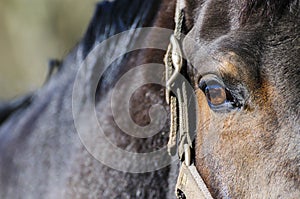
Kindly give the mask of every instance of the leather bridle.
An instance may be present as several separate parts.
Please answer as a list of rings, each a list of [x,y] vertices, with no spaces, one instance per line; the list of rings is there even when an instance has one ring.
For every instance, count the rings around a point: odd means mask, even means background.
[[[171,156],[173,156],[177,154],[180,161],[180,169],[176,185],[175,192],[178,199],[195,199],[193,198],[202,199],[213,199],[206,185],[197,170],[194,163],[195,157],[191,157],[194,152],[193,139],[196,129],[197,128],[190,128],[189,121],[195,120],[195,117],[192,118],[188,107],[191,100],[189,94],[188,96],[186,81],[181,81],[179,78],[183,63],[183,55],[181,49],[182,33],[182,25],[184,17],[184,12],[185,4],[184,0],[177,0],[175,18],[175,28],[174,33],[170,38],[170,43],[164,60],[166,71],[166,100],[170,107],[170,119],[171,123],[170,128],[170,132],[168,146],[168,150]],[[176,90],[172,94],[171,90]]]

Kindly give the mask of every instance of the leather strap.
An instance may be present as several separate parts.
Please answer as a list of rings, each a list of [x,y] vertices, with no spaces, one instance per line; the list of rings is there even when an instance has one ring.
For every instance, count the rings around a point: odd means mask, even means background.
[[[213,199],[206,185],[197,170],[194,164],[193,157],[191,157],[191,150],[194,150],[190,133],[196,129],[189,129],[188,99],[185,82],[176,81],[183,65],[181,48],[180,44],[181,38],[182,25],[184,17],[184,12],[185,4],[184,0],[177,0],[175,19],[175,27],[174,34],[171,36],[170,41],[164,61],[166,69],[165,73],[166,83],[166,100],[170,107],[170,121],[171,119],[170,132],[168,146],[168,150],[171,156],[177,155],[181,161],[181,167],[177,181],[175,193],[178,199]],[[171,88],[175,89],[176,96],[171,93]]]
[[[194,164],[187,166],[184,162],[181,166],[176,186],[176,194],[177,198],[196,199],[213,199],[211,195],[204,182],[198,173]]]

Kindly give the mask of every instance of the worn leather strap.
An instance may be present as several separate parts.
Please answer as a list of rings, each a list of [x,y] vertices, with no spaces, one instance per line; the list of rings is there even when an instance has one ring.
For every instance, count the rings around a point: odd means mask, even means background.
[[[176,186],[176,194],[177,198],[196,199],[213,199],[211,195],[204,182],[198,173],[196,168],[193,164],[189,166],[187,166],[184,162],[181,166]]]
[[[175,82],[178,76],[182,67],[183,61],[180,43],[181,39],[181,35],[185,4],[184,0],[177,0],[175,19],[175,28],[174,33],[171,37],[169,46],[164,60],[166,68],[166,100],[170,107],[171,122],[168,149],[169,153],[173,156],[177,154],[181,162],[180,170],[175,190],[176,195],[178,199],[213,199],[206,185],[197,170],[194,164],[194,157],[191,157],[191,152],[193,149],[194,151],[190,134],[193,129],[189,129],[188,99],[188,95],[186,91],[186,86],[184,82]],[[176,96],[171,93],[171,88],[176,88]]]

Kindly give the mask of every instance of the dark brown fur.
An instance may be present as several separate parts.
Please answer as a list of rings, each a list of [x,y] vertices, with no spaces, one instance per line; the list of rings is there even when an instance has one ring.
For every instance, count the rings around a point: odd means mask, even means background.
[[[293,1],[222,1],[207,1],[199,2],[196,11],[187,14],[189,19],[194,19],[193,28],[187,33],[187,37],[184,43],[184,48],[189,64],[193,69],[191,73],[197,93],[199,105],[198,119],[200,124],[196,140],[196,165],[215,198],[300,198],[299,182],[300,176],[299,166],[300,162],[299,111],[299,99],[300,91],[299,48],[300,44],[299,35],[299,1]],[[240,109],[230,111],[226,113],[219,113],[211,110],[203,93],[198,87],[198,81],[208,73],[212,73],[221,77],[228,89],[237,96],[243,105]]]

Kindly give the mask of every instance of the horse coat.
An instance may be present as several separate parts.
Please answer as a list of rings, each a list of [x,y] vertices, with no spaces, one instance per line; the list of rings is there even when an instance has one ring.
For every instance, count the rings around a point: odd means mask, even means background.
[[[195,141],[196,149],[196,166],[212,194],[215,198],[296,198],[300,196],[299,157],[299,95],[300,91],[299,50],[299,1],[219,1],[215,0],[193,1],[188,0],[183,31],[188,36],[182,44],[186,59],[185,75],[194,87],[200,108],[197,118],[201,125]],[[177,162],[161,169],[144,173],[132,173],[119,171],[109,167],[95,159],[82,143],[77,133],[72,104],[73,90],[79,68],[85,59],[97,44],[122,31],[151,26],[174,29],[175,1],[143,0],[122,0],[111,2],[105,2],[98,5],[89,27],[81,42],[76,46],[64,60],[59,72],[53,76],[45,86],[33,94],[30,105],[17,109],[6,118],[0,128],[0,198],[174,198],[174,190],[178,169]],[[132,39],[125,43],[116,43],[101,50],[94,56],[98,58],[112,57],[115,53],[124,52],[124,56],[115,60],[101,78],[95,89],[91,84],[92,80],[99,75],[97,67],[91,64],[86,67],[86,76],[79,78],[79,90],[75,112],[79,113],[91,101],[95,100],[96,113],[100,121],[105,124],[105,136],[120,149],[138,153],[147,153],[166,145],[168,138],[168,120],[159,133],[152,137],[139,139],[126,134],[116,125],[109,105],[112,97],[112,89],[123,75],[136,66],[148,63],[162,63],[164,51],[157,49],[146,49],[134,51],[125,54],[126,50],[137,41],[155,42],[167,47],[170,38],[152,32],[145,38],[139,38],[139,31],[132,31]],[[141,86],[131,98],[132,109],[130,113],[134,122],[141,126],[145,126],[152,122],[148,112],[152,106],[158,104],[168,109],[164,97],[164,87],[154,84]],[[231,95],[240,105],[231,110],[219,113],[216,108],[207,102],[213,98],[207,98],[199,87],[199,80],[209,73],[220,76]],[[80,123],[85,132],[93,132],[98,131],[90,123],[90,116],[82,114]],[[97,139],[91,136],[88,140],[96,151],[113,156],[109,148],[102,147],[97,144]],[[137,72],[132,76],[146,81],[149,77],[145,74]],[[126,92],[125,86],[119,92]],[[121,98],[118,104],[122,105]],[[160,76],[164,74],[153,74]]]

